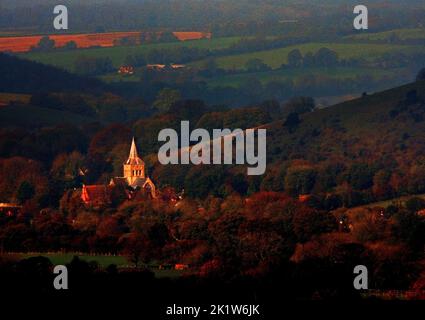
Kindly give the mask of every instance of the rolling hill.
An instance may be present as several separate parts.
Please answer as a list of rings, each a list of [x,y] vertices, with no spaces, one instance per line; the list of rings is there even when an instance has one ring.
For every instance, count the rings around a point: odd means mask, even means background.
[[[414,162],[421,154],[425,155],[425,82],[423,81],[406,85],[356,99],[312,112],[301,116],[299,125],[291,131],[282,123],[285,121],[277,121],[265,126],[269,129],[268,136],[270,149],[268,153],[271,157],[271,161],[296,159],[301,158],[314,162],[326,161],[330,159],[336,159],[344,161],[360,161],[369,162],[380,161],[384,157],[392,157],[401,163]],[[412,154],[416,155],[412,158]]]
[[[270,123],[261,122],[260,127],[267,129],[267,169],[264,175],[256,177],[246,176],[246,167],[234,165],[225,167],[211,166],[174,166],[172,170],[157,163],[153,165],[153,177],[158,181],[178,187],[184,182],[185,191],[192,195],[220,194],[230,183],[243,190],[285,191],[292,195],[311,194],[322,196],[331,195],[338,196],[340,202],[336,207],[344,206],[351,207],[411,194],[425,193],[425,81],[405,85],[371,95],[367,95],[323,109],[319,109],[299,115],[296,121],[290,118],[287,113]],[[216,113],[203,116],[203,123],[209,123],[212,127],[221,116]],[[241,110],[257,128],[260,119],[247,109]],[[252,128],[238,125],[238,119],[226,123],[227,128]],[[195,177],[206,184],[205,188],[199,184],[192,182]],[[321,199],[323,207],[331,210],[332,206]],[[153,160],[156,156],[155,147],[148,158]],[[380,196],[378,186],[384,190]],[[151,132],[151,136],[157,136],[156,132]],[[146,135],[147,126],[143,126]]]
[[[0,127],[4,128],[11,127],[31,128],[38,127],[47,127],[65,123],[70,124],[79,125],[95,121],[95,118],[80,115],[65,111],[27,105],[13,105],[0,108]]]
[[[47,92],[64,91],[72,91],[85,92],[100,91],[106,87],[100,80],[78,76],[57,68],[26,60],[5,54],[0,53],[0,92],[17,93],[30,93],[43,91]]]

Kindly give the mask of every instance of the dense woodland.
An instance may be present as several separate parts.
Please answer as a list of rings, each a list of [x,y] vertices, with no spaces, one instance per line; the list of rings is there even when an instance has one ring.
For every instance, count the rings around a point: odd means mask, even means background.
[[[185,296],[196,300],[196,289],[210,291],[211,296],[218,290],[227,297],[273,299],[271,292],[282,289],[282,297],[297,299],[361,298],[352,288],[353,265],[363,264],[369,267],[371,288],[385,290],[410,290],[408,298],[424,298],[425,168],[425,55],[417,53],[401,54],[391,52],[375,59],[344,59],[325,46],[307,53],[295,48],[287,54],[287,62],[272,72],[288,72],[337,68],[404,68],[396,77],[376,79],[366,73],[356,78],[330,78],[313,72],[295,80],[260,82],[256,77],[257,73],[273,71],[260,59],[249,59],[240,70],[222,69],[216,62],[222,56],[303,44],[310,41],[333,41],[351,33],[352,7],[334,6],[337,1],[287,1],[270,1],[258,11],[258,1],[126,1],[125,5],[105,0],[96,12],[85,1],[72,1],[74,31],[97,32],[124,30],[206,30],[217,36],[246,36],[228,47],[219,49],[187,48],[152,49],[141,55],[128,55],[125,63],[141,70],[138,80],[106,83],[99,78],[117,71],[110,58],[83,56],[72,43],[57,50],[47,36],[32,50],[37,53],[69,51],[77,55],[72,72],[0,53],[0,202],[15,203],[23,207],[18,214],[0,214],[0,252],[77,252],[125,255],[133,267],[122,271],[112,264],[107,268],[75,258],[68,266],[73,283],[81,292],[93,287],[104,293],[136,287],[142,283],[147,292],[169,299],[181,293],[179,288],[189,288]],[[179,129],[182,120],[189,120],[191,129],[239,128],[246,129],[262,126],[267,129],[267,170],[263,176],[246,176],[246,167],[234,165],[220,166],[193,165],[165,166],[158,163],[158,132],[165,128]],[[158,199],[152,199],[140,193],[129,201],[122,186],[113,188],[110,204],[95,208],[82,204],[81,193],[82,184],[107,184],[111,177],[120,176],[134,135],[148,174],[159,189]],[[8,288],[20,288],[16,283],[47,291],[51,286],[51,262],[43,256],[16,261],[12,256],[0,255],[0,282]],[[0,30],[19,26],[37,33],[50,33],[50,0],[44,0],[28,11],[29,1],[5,1],[0,4]],[[370,7],[382,9],[385,14],[373,14],[374,31],[420,26],[424,14],[423,2],[373,1]],[[164,280],[155,279],[149,268],[176,264],[189,265],[184,277]],[[149,70],[146,65],[152,63],[185,63],[198,60],[203,62],[195,67],[173,72]],[[239,86],[208,86],[207,81],[219,76],[253,75]],[[325,108],[311,97],[352,94],[354,99]],[[384,43],[421,46],[425,43],[419,38],[401,39],[391,35],[387,40],[362,39],[364,43]],[[290,18],[302,19],[302,23],[293,26],[280,22]],[[124,41],[120,46],[134,46]]]
[[[187,263],[196,274],[232,279],[237,275],[258,278],[266,277],[280,268],[288,268],[305,275],[301,266],[319,263],[326,272],[345,272],[355,259],[367,260],[373,274],[373,285],[378,288],[415,289],[423,283],[423,275],[418,263],[423,257],[425,219],[417,213],[425,207],[425,201],[414,197],[405,204],[394,205],[386,209],[348,208],[405,195],[425,193],[424,131],[425,87],[422,70],[415,83],[370,96],[366,94],[355,100],[321,110],[316,108],[314,99],[306,97],[293,98],[284,104],[271,100],[245,108],[231,109],[225,106],[210,106],[200,100],[184,100],[175,89],[162,90],[152,105],[113,94],[98,86],[92,92],[80,93],[78,87],[66,91],[41,93],[30,80],[23,91],[34,90],[28,102],[14,102],[0,110],[3,125],[0,134],[0,201],[18,203],[24,206],[19,216],[0,216],[0,238],[2,250],[18,252],[35,251],[74,251],[125,254],[137,266],[153,263]],[[156,161],[158,131],[165,127],[178,129],[182,120],[189,120],[193,128],[250,128],[262,125],[268,129],[268,165],[265,176],[247,177],[242,166],[161,166]],[[114,193],[111,205],[104,208],[92,208],[82,205],[79,190],[83,183],[107,183],[112,176],[120,175],[132,134],[138,138],[138,144],[151,176],[162,192],[156,201],[141,196],[129,201],[118,188]],[[52,69],[29,63],[29,68],[34,67],[33,77]],[[184,199],[176,204],[169,200],[184,189]],[[319,296],[328,297],[342,293],[318,289]],[[18,59],[2,56],[12,63],[22,63]],[[388,274],[398,273],[398,278],[387,278]],[[56,76],[66,79],[71,75],[63,73]],[[117,118],[118,110],[123,112],[122,118]],[[48,120],[42,115],[48,110]]]

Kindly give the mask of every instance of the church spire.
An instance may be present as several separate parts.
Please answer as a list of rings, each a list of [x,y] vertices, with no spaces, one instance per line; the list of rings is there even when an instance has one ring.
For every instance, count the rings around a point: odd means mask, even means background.
[[[126,164],[143,164],[143,161],[139,158],[137,149],[135,141],[135,138],[133,137],[131,146],[128,161],[127,159]]]
[[[138,158],[138,154],[137,149],[135,142],[135,138],[133,137],[130,151],[129,158],[130,159]]]

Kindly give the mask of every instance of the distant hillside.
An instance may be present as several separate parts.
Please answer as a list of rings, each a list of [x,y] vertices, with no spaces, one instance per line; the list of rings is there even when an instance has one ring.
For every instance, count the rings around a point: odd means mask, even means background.
[[[11,127],[31,128],[38,127],[44,127],[67,123],[68,124],[80,125],[86,123],[95,121],[97,119],[65,111],[27,105],[11,105],[0,108],[0,127],[4,128]]]
[[[57,68],[26,60],[5,54],[0,53],[0,92],[19,93],[50,92],[61,91],[95,92],[104,90],[105,86],[100,80],[87,78],[78,76]]]
[[[377,161],[384,156],[397,158],[402,162],[416,160],[408,158],[409,152],[414,152],[417,156],[421,154],[425,155],[425,82],[417,82],[342,103],[337,105],[300,116],[300,123],[290,128],[284,125],[284,121],[278,121],[268,125],[268,141],[270,160],[284,160],[300,158],[316,162],[334,159],[370,162]]]
[[[247,176],[244,166],[179,166],[171,168],[157,164],[153,168],[153,177],[162,183],[174,185],[178,188],[183,185],[186,193],[200,198],[209,194],[222,195],[236,190],[243,194],[258,191],[283,191],[294,196],[306,194],[314,195],[313,199],[320,199],[314,204],[323,209],[329,210],[344,206],[350,207],[393,198],[409,194],[425,193],[425,82],[417,82],[353,100],[333,106],[296,116],[286,116],[282,119],[260,126],[267,129],[267,169],[265,174],[258,177]],[[199,181],[204,181],[207,187],[192,181],[195,177]]]

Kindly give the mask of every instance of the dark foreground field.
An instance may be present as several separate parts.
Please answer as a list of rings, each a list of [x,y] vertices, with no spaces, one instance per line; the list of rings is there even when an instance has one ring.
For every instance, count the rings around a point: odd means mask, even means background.
[[[207,277],[197,276],[189,276],[171,279],[167,278],[157,279],[151,271],[138,270],[117,272],[116,268],[108,268],[102,271],[92,271],[88,263],[81,260],[75,260],[68,265],[69,273],[69,290],[55,291],[53,287],[52,265],[47,258],[35,257],[12,265],[2,264],[0,275],[1,290],[2,306],[12,306],[16,303],[25,303],[26,308],[21,309],[34,315],[38,312],[49,317],[57,312],[64,312],[65,316],[96,313],[97,317],[105,315],[107,319],[120,317],[135,312],[138,319],[281,319],[283,315],[294,313],[298,316],[325,315],[329,318],[350,310],[350,314],[360,315],[365,313],[376,312],[380,314],[408,306],[411,311],[415,303],[407,305],[404,301],[385,301],[354,290],[351,282],[352,274],[347,265],[334,265],[330,267],[317,264],[311,264],[296,268],[290,264],[279,266],[261,278],[231,276],[225,273]],[[247,316],[237,316],[230,314],[217,314],[217,307],[228,305],[258,306],[259,315]],[[174,314],[170,315],[166,312],[185,306],[196,307],[201,310],[199,316]]]

